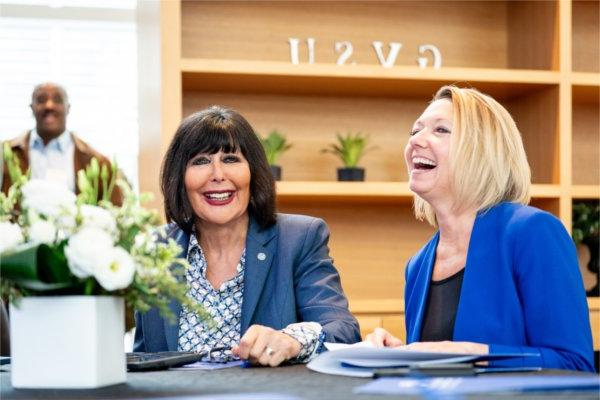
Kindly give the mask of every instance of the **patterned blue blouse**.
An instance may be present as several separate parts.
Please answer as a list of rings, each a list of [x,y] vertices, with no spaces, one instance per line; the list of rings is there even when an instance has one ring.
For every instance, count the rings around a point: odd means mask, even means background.
[[[189,289],[187,295],[202,305],[214,320],[216,326],[212,329],[207,329],[202,322],[197,320],[196,315],[184,307],[180,315],[178,347],[178,351],[203,351],[219,346],[230,346],[239,343],[244,283],[245,249],[237,266],[237,275],[224,283],[216,290],[206,278],[207,263],[203,251],[198,242],[194,230],[190,236],[190,241],[188,247],[188,261],[191,267],[186,271],[186,278]],[[288,326],[281,331],[301,342],[302,348],[298,356],[292,362],[307,362],[315,355],[323,339],[321,324],[314,322],[300,322]],[[218,351],[212,355],[224,360],[236,359],[228,349],[219,355]]]

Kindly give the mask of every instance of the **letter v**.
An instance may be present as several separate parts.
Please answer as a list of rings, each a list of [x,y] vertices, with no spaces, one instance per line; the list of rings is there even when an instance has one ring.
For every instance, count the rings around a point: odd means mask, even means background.
[[[389,68],[393,66],[395,62],[399,52],[403,44],[396,42],[390,42],[390,50],[388,54],[387,59],[384,57],[382,47],[383,47],[383,43],[379,41],[373,41],[372,44],[376,52],[376,54],[381,65],[385,68]]]

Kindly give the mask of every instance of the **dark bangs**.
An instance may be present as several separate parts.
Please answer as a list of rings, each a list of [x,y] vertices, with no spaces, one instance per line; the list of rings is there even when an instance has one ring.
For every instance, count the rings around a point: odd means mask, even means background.
[[[187,132],[182,139],[183,153],[182,155],[186,163],[195,156],[202,153],[209,154],[214,154],[220,151],[224,153],[234,153],[245,147],[240,144],[240,132],[237,131],[236,127],[219,117],[219,115],[206,115],[202,118],[192,118],[188,121],[184,120],[181,127]],[[185,123],[189,121],[189,126]]]

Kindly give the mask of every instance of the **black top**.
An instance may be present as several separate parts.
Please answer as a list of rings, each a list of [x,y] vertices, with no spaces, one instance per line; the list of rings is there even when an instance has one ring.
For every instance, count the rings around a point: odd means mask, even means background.
[[[457,309],[459,301],[464,272],[464,267],[460,271],[449,277],[439,281],[431,281],[427,301],[427,305],[423,321],[420,341],[449,341],[453,340],[453,333]]]

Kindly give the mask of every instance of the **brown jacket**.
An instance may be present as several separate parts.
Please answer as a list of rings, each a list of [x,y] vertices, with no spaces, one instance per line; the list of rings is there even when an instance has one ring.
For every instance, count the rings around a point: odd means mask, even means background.
[[[105,157],[75,135],[71,133],[74,143],[75,148],[74,153],[74,161],[75,177],[77,177],[77,171],[84,169],[90,163],[92,158],[95,157],[101,165],[106,165],[110,168],[110,161]],[[24,173],[29,167],[29,145],[30,131],[25,132],[27,133],[9,141],[10,146],[13,152],[19,161],[21,169]],[[121,189],[117,186],[115,186],[111,196],[111,202],[116,205],[122,205],[123,199],[123,195]],[[6,164],[4,164],[2,186],[2,192],[7,193],[11,183]],[[100,186],[99,199],[102,198],[102,189]],[[80,192],[75,181],[76,193]]]

